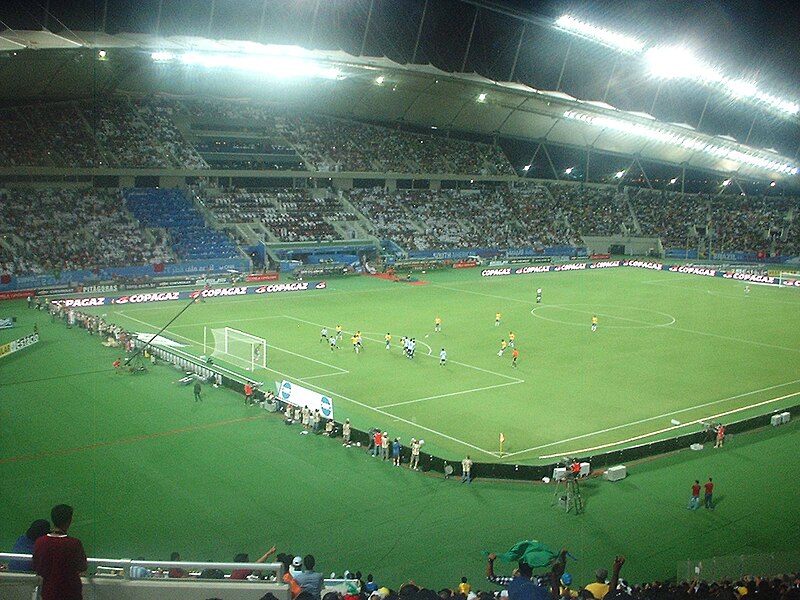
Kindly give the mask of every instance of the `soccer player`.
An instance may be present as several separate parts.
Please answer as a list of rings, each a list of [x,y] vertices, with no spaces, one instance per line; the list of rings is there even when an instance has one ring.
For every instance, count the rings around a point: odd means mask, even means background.
[[[501,319],[501,314],[500,312],[496,312],[495,319],[495,326],[498,327],[499,327]]]
[[[441,318],[437,316],[435,319],[434,331],[437,333],[441,331],[441,322],[442,322]]]
[[[327,341],[328,333],[327,327],[323,326],[321,330],[321,335],[320,342],[325,341]]]
[[[415,352],[416,346],[416,342],[414,338],[411,338],[409,342],[409,358],[413,359]]]
[[[362,339],[362,335],[360,331],[360,330],[356,332],[357,344],[359,353],[363,346]]]
[[[509,347],[514,348],[515,344],[515,335],[513,332],[509,332],[508,345]]]
[[[336,337],[340,339],[343,337],[343,330],[341,325],[336,325],[335,329],[336,333]]]
[[[337,337],[335,336],[331,336],[328,340],[332,352],[335,349],[340,349],[337,345]]]
[[[591,330],[592,332],[596,331],[598,324],[598,319],[596,315],[593,315],[591,321]]]
[[[518,348],[514,348],[512,352],[512,367],[516,368],[517,366],[517,361],[519,354]]]
[[[440,352],[440,366],[445,366],[446,364],[446,360],[447,356],[446,351],[443,347]]]
[[[502,339],[500,345],[500,349],[497,354],[499,356],[503,356],[504,353],[507,348],[508,345],[505,339]]]
[[[390,346],[392,337],[390,333],[386,332],[388,333],[384,336],[385,342],[385,348],[386,350],[390,350]]]
[[[750,292],[750,286],[748,285],[746,285],[744,289],[744,292],[746,296],[748,296]]]
[[[355,334],[351,337],[351,341],[353,345],[354,352],[358,354],[360,350],[359,343],[358,344],[359,337]]]
[[[542,290],[541,288],[537,288],[536,293],[536,303],[539,304],[541,303],[542,297]]]

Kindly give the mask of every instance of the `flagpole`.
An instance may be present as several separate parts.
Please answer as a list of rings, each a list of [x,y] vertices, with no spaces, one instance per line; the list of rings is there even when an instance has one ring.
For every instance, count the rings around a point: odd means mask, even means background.
[[[502,456],[503,452],[503,445],[505,438],[503,434],[501,432],[499,437],[500,447],[500,456]]]

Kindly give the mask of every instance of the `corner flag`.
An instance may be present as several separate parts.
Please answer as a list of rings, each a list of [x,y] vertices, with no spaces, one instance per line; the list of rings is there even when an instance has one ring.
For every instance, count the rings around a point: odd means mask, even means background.
[[[503,446],[505,439],[505,437],[503,433],[500,433],[499,436],[500,448],[500,452],[501,456],[503,452]]]

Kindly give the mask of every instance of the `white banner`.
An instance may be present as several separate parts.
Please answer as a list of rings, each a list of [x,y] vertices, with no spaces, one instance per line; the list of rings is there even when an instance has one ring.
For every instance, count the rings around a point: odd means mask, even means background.
[[[281,401],[300,407],[306,406],[312,411],[319,409],[323,417],[330,419],[334,418],[333,400],[328,397],[283,379],[279,386],[278,396]]]
[[[39,336],[37,332],[0,346],[0,357],[11,354],[36,343],[39,341]]]

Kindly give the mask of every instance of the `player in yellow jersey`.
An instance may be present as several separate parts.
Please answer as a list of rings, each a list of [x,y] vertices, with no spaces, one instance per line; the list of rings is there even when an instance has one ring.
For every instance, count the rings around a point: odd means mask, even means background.
[[[390,349],[390,346],[392,338],[391,334],[387,332],[388,333],[384,336],[385,342],[385,349],[388,350]]]
[[[339,339],[341,339],[343,335],[343,330],[341,325],[336,325],[335,329],[336,333],[336,337]]]
[[[504,353],[508,345],[505,339],[502,339],[500,345],[500,349],[497,354],[498,356],[502,356]]]
[[[596,315],[593,315],[591,321],[591,330],[592,332],[596,331],[598,324],[598,319]]]
[[[358,336],[354,334],[351,338],[351,341],[353,345],[354,352],[359,353]]]
[[[500,312],[496,312],[495,319],[495,326],[498,327],[499,327],[501,319],[501,314]]]
[[[441,331],[441,322],[442,322],[441,318],[437,316],[435,319],[434,331],[437,333]]]
[[[508,341],[508,346],[512,348],[516,347],[515,346],[515,335],[513,332],[509,332]]]

